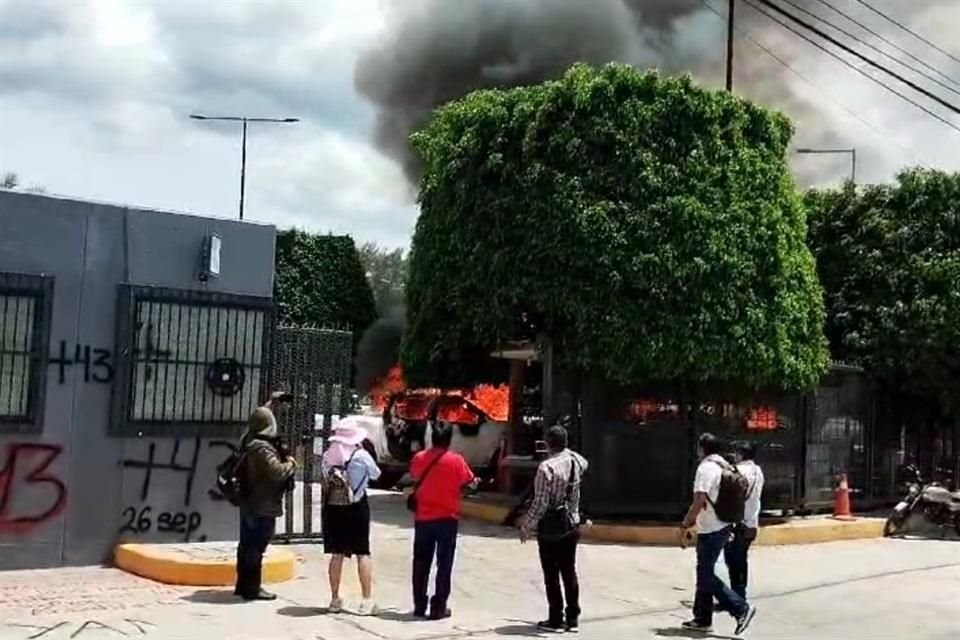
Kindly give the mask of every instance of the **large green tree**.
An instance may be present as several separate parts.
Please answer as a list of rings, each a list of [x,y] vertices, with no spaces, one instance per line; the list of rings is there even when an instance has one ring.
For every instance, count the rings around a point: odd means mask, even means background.
[[[277,233],[275,294],[280,322],[284,324],[348,329],[353,331],[356,341],[376,317],[373,295],[369,285],[354,240],[347,236],[309,233],[294,229]]]
[[[550,337],[561,362],[620,381],[709,380],[788,388],[813,385],[826,366],[822,294],[806,239],[805,213],[784,157],[793,129],[787,118],[731,95],[697,86],[689,77],[667,78],[617,64],[597,69],[578,64],[558,80],[524,88],[479,91],[441,108],[412,141],[424,164],[419,196],[421,211],[413,241],[407,292],[408,324],[401,356],[409,376],[421,382],[455,383],[471,377],[472,359],[528,329]]]
[[[857,189],[849,183],[844,189],[809,192],[805,198],[810,214],[810,244],[815,254],[827,304],[827,333],[834,356],[859,363],[893,390],[920,399],[943,400],[943,405],[956,407],[960,384],[960,174],[924,169],[913,169],[902,172],[895,183]]]

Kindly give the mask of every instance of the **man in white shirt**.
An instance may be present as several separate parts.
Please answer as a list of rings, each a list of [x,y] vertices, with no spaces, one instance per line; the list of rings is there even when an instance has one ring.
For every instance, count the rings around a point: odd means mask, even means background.
[[[703,434],[698,441],[701,461],[695,475],[693,501],[682,523],[684,530],[697,524],[697,568],[696,591],[693,609],[693,619],[682,624],[683,628],[703,632],[711,632],[715,598],[723,610],[731,614],[737,621],[735,634],[739,635],[751,624],[757,610],[743,598],[732,590],[716,575],[715,566],[731,535],[734,523],[721,521],[717,516],[714,506],[718,499],[724,469],[732,469],[731,465],[720,455],[723,448],[721,441],[711,434]]]
[[[755,463],[756,444],[752,442],[741,442],[737,448],[739,461],[737,467],[740,472],[748,481],[748,490],[745,505],[743,522],[735,526],[733,537],[724,549],[724,557],[728,570],[732,590],[745,600],[748,578],[748,555],[750,547],[756,538],[759,525],[759,516],[761,508],[761,498],[765,480],[761,467]]]

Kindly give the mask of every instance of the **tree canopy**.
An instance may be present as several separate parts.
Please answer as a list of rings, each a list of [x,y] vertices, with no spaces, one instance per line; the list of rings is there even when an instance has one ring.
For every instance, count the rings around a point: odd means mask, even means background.
[[[816,256],[828,311],[826,331],[834,356],[864,365],[868,371],[896,389],[912,395],[955,402],[960,386],[960,174],[924,169],[902,171],[895,184],[876,185],[859,190],[849,183],[844,189],[808,192],[805,200],[810,212],[810,244]]]
[[[408,322],[401,355],[407,376],[422,383],[456,384],[471,378],[475,357],[528,330],[550,337],[560,363],[620,381],[710,380],[793,389],[815,384],[827,362],[822,294],[806,239],[805,213],[784,157],[793,129],[787,118],[736,97],[697,86],[689,77],[666,78],[618,64],[595,68],[577,64],[560,79],[531,87],[478,91],[445,106],[411,140],[425,167],[418,194],[421,210],[413,241],[407,290]]]
[[[376,317],[373,296],[353,240],[347,236],[313,234],[294,229],[277,233],[275,295],[277,302],[279,321],[284,324],[342,328],[353,330],[356,341]]]

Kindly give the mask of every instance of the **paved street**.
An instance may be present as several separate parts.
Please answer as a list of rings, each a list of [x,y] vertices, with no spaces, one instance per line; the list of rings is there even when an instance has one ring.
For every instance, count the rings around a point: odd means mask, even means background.
[[[220,638],[340,640],[413,639],[446,640],[538,636],[529,624],[544,616],[544,602],[534,545],[522,545],[505,531],[492,526],[464,523],[458,553],[453,600],[454,619],[437,623],[408,621],[409,552],[412,530],[397,497],[376,498],[375,561],[378,602],[386,609],[378,618],[361,618],[348,614],[328,615],[323,610],[328,598],[322,551],[313,545],[294,547],[301,559],[296,581],[275,586],[282,599],[274,603],[239,604],[227,590],[163,586],[110,569],[92,568],[0,573],[0,638],[4,640],[132,638],[183,639]],[[753,552],[752,586],[759,613],[749,638],[810,638],[943,640],[960,638],[960,541],[915,539],[843,542],[801,547],[759,547]],[[687,614],[680,602],[692,598],[693,553],[689,550],[585,544],[580,555],[584,614],[581,636],[589,639],[691,637],[677,628]],[[732,634],[732,620],[717,617],[715,638]],[[354,574],[348,575],[346,594],[349,606],[358,596]]]

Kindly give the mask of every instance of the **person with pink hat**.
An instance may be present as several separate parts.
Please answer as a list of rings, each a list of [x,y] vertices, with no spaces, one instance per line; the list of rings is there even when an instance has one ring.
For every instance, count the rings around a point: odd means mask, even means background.
[[[328,447],[322,458],[321,469],[323,497],[323,518],[324,552],[331,556],[328,569],[331,598],[329,610],[335,613],[342,610],[343,604],[339,593],[344,559],[356,555],[362,598],[357,614],[372,615],[377,612],[372,597],[372,563],[370,555],[370,509],[367,497],[368,482],[378,479],[381,472],[373,458],[362,446],[368,435],[367,430],[347,418],[338,423],[329,439]]]

